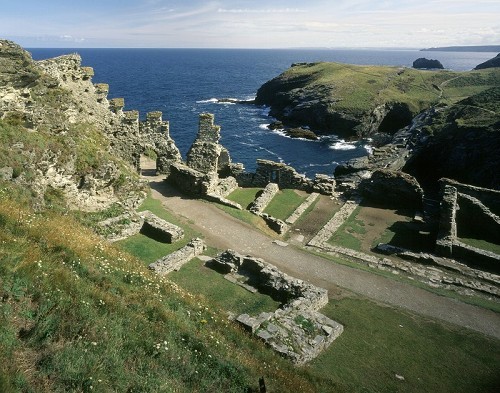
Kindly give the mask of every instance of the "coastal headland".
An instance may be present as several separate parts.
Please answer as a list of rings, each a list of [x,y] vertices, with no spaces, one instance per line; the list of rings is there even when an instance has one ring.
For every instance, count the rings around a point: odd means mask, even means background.
[[[109,98],[109,85],[92,81],[94,69],[82,66],[78,53],[35,62],[18,44],[0,39],[0,351],[7,360],[0,365],[0,391],[251,391],[421,391],[476,392],[497,390],[500,347],[500,170],[500,71],[496,68],[461,73],[328,63],[297,64],[260,88],[255,104],[271,105],[271,114],[285,126],[322,133],[335,132],[349,139],[369,138],[374,147],[372,155],[341,164],[334,174],[319,174],[310,179],[284,163],[260,159],[253,173],[231,159],[230,151],[221,143],[222,130],[211,113],[200,113],[196,137],[184,160],[162,112],[152,111],[141,118],[138,111],[126,109],[124,98]]]

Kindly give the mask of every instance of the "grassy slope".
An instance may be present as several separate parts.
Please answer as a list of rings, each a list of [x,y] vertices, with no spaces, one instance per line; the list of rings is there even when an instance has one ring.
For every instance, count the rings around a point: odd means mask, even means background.
[[[227,321],[226,311],[253,312],[274,307],[275,303],[252,295],[204,268],[195,260],[168,279],[160,279],[144,268],[144,263],[100,240],[72,218],[48,212],[36,214],[23,204],[21,190],[9,196],[9,189],[2,184],[0,211],[0,352],[11,360],[0,365],[0,391],[126,391],[130,389],[144,391],[243,391],[248,386],[256,387],[258,376],[265,375],[269,391],[409,391],[438,390],[443,392],[482,391],[494,385],[499,362],[500,342],[358,298],[345,298],[331,302],[323,311],[345,325],[345,333],[319,358],[305,368],[295,368]],[[395,374],[404,375],[404,383],[395,378]],[[154,202],[148,201],[148,208],[155,208]]]
[[[311,90],[320,88],[324,90],[329,89],[331,95],[335,100],[335,108],[355,113],[362,113],[386,102],[403,102],[408,103],[410,110],[416,114],[432,104],[443,102],[450,103],[500,84],[500,72],[494,69],[464,72],[440,71],[425,71],[406,68],[379,66],[364,66],[325,62],[312,65],[292,67],[283,74],[284,79],[307,77],[306,87]]]
[[[256,387],[259,375],[265,375],[269,385],[291,391],[297,386],[306,391],[313,391],[307,379],[256,341],[249,338],[227,320],[225,314],[207,306],[203,300],[187,293],[176,285],[149,272],[140,261],[102,241],[72,218],[50,212],[36,213],[21,201],[22,191],[13,191],[4,183],[0,189],[0,351],[7,361],[0,364],[0,391],[171,391],[243,391],[247,386]],[[275,364],[271,370],[266,364]]]

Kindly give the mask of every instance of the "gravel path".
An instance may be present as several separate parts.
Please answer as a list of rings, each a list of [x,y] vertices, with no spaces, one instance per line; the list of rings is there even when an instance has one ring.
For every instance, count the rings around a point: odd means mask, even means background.
[[[422,315],[439,319],[489,335],[500,339],[500,314],[431,293],[416,287],[367,272],[337,264],[291,246],[283,247],[273,243],[273,239],[256,230],[251,226],[228,215],[210,203],[182,196],[162,181],[162,177],[148,177],[154,198],[160,200],[168,210],[189,220],[191,225],[204,235],[207,244],[220,249],[233,249],[238,252],[262,258],[288,274],[303,279],[328,290],[331,296],[339,292],[340,287],[385,304],[404,308]]]

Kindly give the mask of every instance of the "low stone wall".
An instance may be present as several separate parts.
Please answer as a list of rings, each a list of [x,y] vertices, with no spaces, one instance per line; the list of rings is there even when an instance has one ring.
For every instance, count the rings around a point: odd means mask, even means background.
[[[206,247],[202,239],[196,238],[190,241],[187,245],[180,249],[164,257],[149,265],[150,269],[155,271],[158,275],[165,275],[175,270],[178,271],[183,265],[191,260],[205,251]]]
[[[445,185],[449,185],[455,187],[460,193],[469,195],[481,201],[484,205],[488,207],[490,211],[500,217],[500,190],[489,189],[470,185],[461,183],[451,179],[444,178],[440,180],[441,188]]]
[[[289,226],[283,221],[266,213],[257,213],[256,215],[260,216],[266,223],[270,229],[271,229],[280,235],[285,233],[289,230]]]
[[[275,183],[268,183],[265,187],[261,194],[255,200],[250,206],[249,209],[252,213],[259,214],[257,213],[262,213],[275,196],[279,191],[279,186]]]
[[[440,209],[440,219],[438,236],[436,242],[436,253],[445,257],[449,257],[458,259],[474,266],[500,272],[500,255],[473,247],[460,242],[459,234],[464,233],[468,236],[488,241],[495,244],[500,244],[500,218],[482,202],[486,202],[495,207],[500,199],[500,192],[461,184],[446,179],[441,181],[442,193],[442,199]]]
[[[294,224],[302,215],[312,204],[318,197],[320,195],[317,193],[311,193],[301,205],[297,207],[295,211],[285,220],[286,223],[290,225]]]
[[[144,223],[144,219],[139,215],[128,211],[127,213],[101,221],[97,225],[102,229],[97,231],[109,241],[113,242],[125,239],[138,233],[139,233]]]
[[[318,233],[315,237],[311,239],[308,243],[309,246],[319,247],[321,248],[333,235],[338,229],[353,212],[359,205],[360,200],[347,200],[344,204],[340,209]]]
[[[144,211],[139,213],[143,219],[144,223],[140,231],[143,234],[147,236],[160,242],[169,243],[173,243],[183,238],[184,237],[184,233],[183,229],[160,218],[155,215],[149,211]]]
[[[297,364],[302,364],[316,357],[319,353],[330,345],[343,331],[343,326],[316,311],[328,303],[328,295],[326,290],[287,275],[276,268],[260,259],[241,255],[231,250],[227,250],[209,262],[209,266],[229,277],[236,276],[229,280],[248,289],[253,287],[258,291],[269,295],[283,305],[273,313],[265,312],[255,316],[244,314],[239,315],[236,319],[245,328],[255,334],[278,353],[290,359]]]
[[[494,296],[500,299],[500,277],[494,274],[491,274],[468,268],[467,266],[461,266],[455,262],[450,260],[441,260],[428,254],[418,254],[391,247],[379,246],[376,248],[387,254],[396,254],[401,257],[409,259],[413,261],[418,260],[427,264],[416,264],[410,261],[394,260],[383,258],[342,247],[325,244],[322,249],[329,254],[356,262],[360,262],[365,264],[370,267],[386,271],[399,275],[405,275],[424,283],[432,287],[445,289],[454,291],[466,296],[472,294],[477,296],[482,294],[488,298]]]
[[[463,233],[469,233],[474,237],[475,234],[480,233],[482,239],[492,243],[500,244],[500,218],[489,210],[481,201],[474,197],[466,194],[458,193],[457,198],[457,203],[459,207],[456,212],[456,219],[457,227],[460,229],[458,234],[461,238]]]
[[[184,235],[183,229],[160,218],[149,211],[137,212],[128,212],[116,217],[109,218],[98,223],[98,225],[101,229],[99,233],[106,237],[106,239],[112,242],[125,239],[140,232],[149,237],[161,242],[172,243],[182,239]]]

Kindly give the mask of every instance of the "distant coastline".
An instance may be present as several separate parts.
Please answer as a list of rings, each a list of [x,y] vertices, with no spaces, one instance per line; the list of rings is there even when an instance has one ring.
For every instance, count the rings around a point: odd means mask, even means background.
[[[481,46],[457,46],[441,47],[429,48],[421,49],[421,51],[435,51],[458,52],[493,52],[497,53],[500,52],[500,45],[485,45]]]

